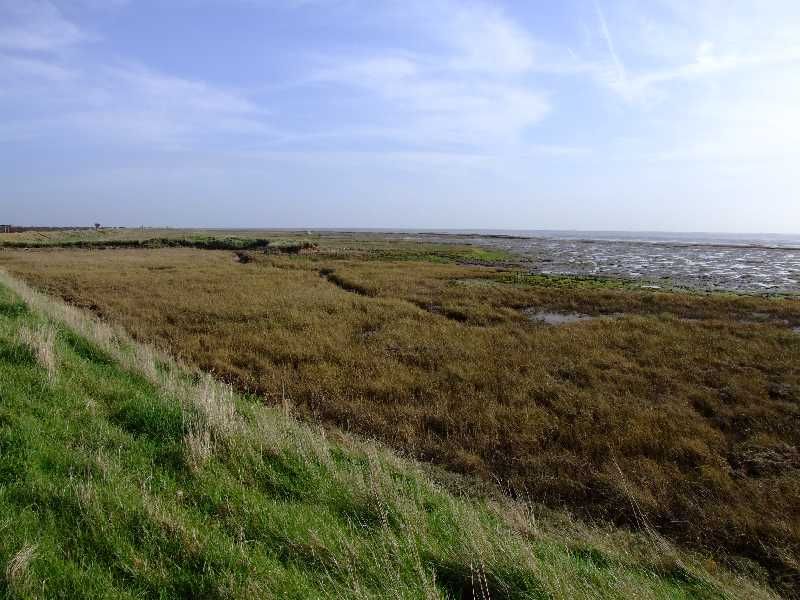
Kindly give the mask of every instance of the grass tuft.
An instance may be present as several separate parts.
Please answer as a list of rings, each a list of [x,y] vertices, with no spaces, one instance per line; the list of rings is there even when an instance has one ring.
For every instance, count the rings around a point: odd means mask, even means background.
[[[50,323],[43,323],[33,327],[22,327],[19,331],[19,340],[34,353],[40,365],[46,369],[49,383],[53,383],[56,379],[58,371],[58,360],[55,346],[56,334],[55,328]]]
[[[5,571],[6,580],[11,590],[21,592],[28,587],[28,570],[31,563],[35,557],[37,546],[34,544],[29,544],[22,547],[8,562]]]

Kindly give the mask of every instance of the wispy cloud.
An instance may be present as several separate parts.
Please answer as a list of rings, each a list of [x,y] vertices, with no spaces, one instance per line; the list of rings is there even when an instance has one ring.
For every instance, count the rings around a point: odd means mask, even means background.
[[[158,144],[164,147],[180,147],[201,139],[208,141],[211,136],[241,136],[268,135],[270,131],[266,124],[266,111],[238,91],[226,89],[209,83],[165,74],[135,62],[105,61],[78,51],[62,53],[62,49],[83,44],[94,39],[77,25],[66,19],[53,3],[42,0],[0,0],[0,13],[6,23],[0,30],[0,109],[9,115],[0,135],[6,140],[75,135],[87,140]]]
[[[319,70],[317,74],[318,81],[350,87],[374,96],[403,123],[396,131],[407,137],[431,143],[473,144],[477,142],[510,141],[518,137],[524,129],[540,121],[551,110],[546,94],[528,89],[511,81],[499,81],[480,78],[448,78],[438,74],[440,67],[429,59],[389,55],[363,60],[344,60]]]
[[[626,5],[626,10],[616,11],[625,44],[634,59],[634,66],[626,65],[622,60],[600,0],[594,4],[598,33],[613,69],[608,69],[604,60],[589,57],[583,62],[596,79],[627,101],[650,100],[655,93],[667,91],[663,98],[669,96],[668,87],[674,83],[690,83],[750,70],[800,63],[800,26],[794,27],[795,35],[786,35],[787,27],[778,20],[793,14],[800,19],[800,5],[779,0],[768,4],[750,0],[739,0],[723,13],[716,2],[685,2],[681,0],[657,3],[659,17]],[[779,5],[781,10],[769,10]]]
[[[796,109],[800,87],[800,43],[800,4],[780,0],[765,4],[754,0],[733,0],[723,8],[718,2],[673,0],[648,6],[595,0],[593,14],[595,38],[582,49],[579,60],[600,89],[611,92],[611,106],[626,118],[619,122],[619,138],[603,140],[610,153],[630,160],[709,161],[773,160],[799,154],[800,120]],[[625,141],[626,136],[640,140],[632,145]]]
[[[440,145],[479,145],[483,147],[519,143],[525,130],[544,120],[552,108],[548,92],[530,84],[529,78],[535,66],[535,40],[494,5],[479,3],[463,3],[435,0],[423,3],[409,2],[400,23],[408,29],[408,39],[422,38],[439,51],[422,52],[411,50],[374,49],[369,56],[344,56],[323,59],[314,76],[316,81],[346,87],[374,97],[403,125],[391,132],[393,136],[399,135],[400,141]]]
[[[433,38],[451,48],[453,56],[446,64],[449,68],[466,70],[495,75],[521,74],[530,71],[536,62],[536,43],[529,33],[510,18],[496,5],[473,2],[457,2],[433,0],[424,3],[423,26]]]
[[[0,27],[0,48],[25,51],[52,51],[90,40],[91,36],[65,18],[54,4],[45,0],[0,0],[0,18],[4,22]]]
[[[3,81],[3,74],[10,78],[11,76],[29,79],[37,79],[57,82],[71,79],[76,76],[76,71],[57,63],[32,57],[7,55],[0,53],[0,81]]]
[[[769,113],[792,117],[788,100],[747,97],[735,82],[747,73],[775,72],[770,81],[780,90],[798,77],[790,72],[800,64],[800,46],[791,36],[771,34],[776,25],[773,14],[748,28],[731,17],[722,25],[714,21],[710,2],[666,2],[660,11],[645,11],[644,7],[594,0],[586,14],[594,40],[582,47],[577,39],[540,39],[528,31],[530,24],[492,1],[417,0],[353,9],[354,13],[369,12],[370,24],[396,34],[389,43],[373,36],[368,44],[341,44],[322,54],[318,48],[292,66],[297,81],[250,82],[239,89],[191,77],[182,77],[139,62],[108,59],[90,49],[99,38],[65,17],[55,2],[46,0],[0,0],[0,96],[13,120],[3,127],[5,139],[79,132],[88,139],[151,144],[166,148],[215,147],[319,151],[350,147],[388,153],[419,152],[421,156],[484,155],[527,157],[579,157],[610,143],[572,130],[568,136],[538,135],[553,119],[564,129],[563,107],[591,101],[575,95],[577,90],[611,91],[615,110],[637,125],[637,135],[652,139],[649,155],[680,156],[686,147],[704,148],[699,157],[746,139],[760,147],[779,147],[766,137],[752,134],[759,126],[720,109],[742,105],[770,124]],[[324,118],[295,119],[293,102],[281,102],[280,94],[313,100]],[[310,10],[305,2],[281,2],[285,9]],[[716,98],[712,109],[699,100],[704,96]],[[680,132],[685,139],[679,149],[673,139]],[[95,0],[74,0],[86,8]],[[315,10],[325,10],[326,2],[315,3]],[[248,0],[252,9],[259,10],[257,0]],[[722,135],[727,129],[742,135]]]
[[[162,74],[136,64],[94,66],[90,69],[83,69],[78,66],[68,68],[42,61],[1,57],[0,68],[7,64],[16,70],[5,70],[0,80],[12,84],[11,91],[0,95],[0,101],[19,106],[16,119],[5,130],[6,139],[15,132],[21,139],[58,136],[71,132],[87,141],[96,140],[119,143],[145,143],[174,148],[204,140],[207,144],[212,136],[264,136],[270,134],[266,112],[240,93],[201,82]]]
[[[270,134],[265,111],[239,93],[219,88],[206,83],[162,74],[135,64],[102,66],[82,75],[79,80],[70,80],[59,92],[70,99],[80,98],[80,102],[70,102],[72,108],[61,114],[61,129],[80,131],[82,135],[103,140],[121,142],[143,142],[169,147],[181,147],[202,140],[208,143],[212,136],[262,136]]]
[[[603,11],[599,4],[596,0],[594,5],[600,32],[605,43],[611,61],[613,65],[614,74],[610,81],[611,85],[624,93],[628,88],[628,79],[625,67],[618,54]]]

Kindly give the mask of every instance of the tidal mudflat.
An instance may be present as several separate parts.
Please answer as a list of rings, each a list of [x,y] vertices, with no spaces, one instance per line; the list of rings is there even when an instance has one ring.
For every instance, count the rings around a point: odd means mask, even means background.
[[[453,236],[452,241],[461,243],[468,242],[513,253],[525,258],[533,272],[545,274],[605,276],[639,280],[646,284],[755,293],[800,293],[800,244],[793,239],[786,243],[777,243],[768,238],[737,243],[726,239],[704,238],[677,240],[596,239],[581,239],[577,233],[569,237],[549,236]]]

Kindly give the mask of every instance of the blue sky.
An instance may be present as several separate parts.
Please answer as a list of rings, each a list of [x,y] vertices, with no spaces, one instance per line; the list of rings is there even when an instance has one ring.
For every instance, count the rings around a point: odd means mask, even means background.
[[[618,229],[797,233],[800,227],[800,3],[795,0],[494,0],[0,0],[0,222],[73,225],[99,222],[122,225]]]

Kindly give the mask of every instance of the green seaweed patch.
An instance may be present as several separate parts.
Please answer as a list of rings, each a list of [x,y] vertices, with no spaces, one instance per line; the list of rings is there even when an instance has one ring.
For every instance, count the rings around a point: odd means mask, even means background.
[[[370,250],[368,255],[369,259],[387,261],[417,261],[441,264],[458,263],[494,264],[500,262],[507,262],[513,260],[513,256],[507,252],[502,250],[489,249],[475,246],[452,246],[432,247],[428,245],[422,245],[418,247],[380,248]]]
[[[518,272],[502,273],[494,278],[500,282],[520,286],[579,289],[641,289],[642,284],[627,280],[618,278],[572,275],[557,275]]]

